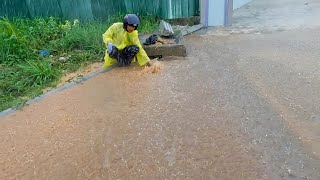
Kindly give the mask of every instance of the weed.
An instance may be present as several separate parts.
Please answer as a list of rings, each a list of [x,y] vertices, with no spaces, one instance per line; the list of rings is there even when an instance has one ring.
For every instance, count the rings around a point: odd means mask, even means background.
[[[36,86],[41,86],[45,85],[54,80],[58,77],[58,70],[53,68],[53,67],[50,62],[46,61],[47,60],[41,61],[33,61],[31,60],[17,66],[21,69],[21,71],[25,73],[25,77],[24,81],[21,81],[24,83],[23,86],[35,87]]]

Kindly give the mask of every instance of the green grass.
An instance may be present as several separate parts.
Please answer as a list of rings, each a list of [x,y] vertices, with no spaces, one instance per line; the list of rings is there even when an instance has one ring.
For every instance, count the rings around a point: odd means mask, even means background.
[[[102,41],[102,35],[113,22],[122,22],[123,16],[121,13],[111,17],[106,22],[97,21],[86,23],[65,21],[57,18],[47,18],[25,19],[14,18],[12,19],[0,18],[0,111],[22,103],[27,100],[41,94],[43,89],[47,87],[55,87],[62,75],[66,73],[75,71],[91,63],[103,60],[105,50],[105,46]],[[141,16],[142,23],[138,30],[143,33],[153,32],[158,26],[159,18],[148,16]],[[44,49],[49,50],[51,55],[45,57],[39,56],[39,51]],[[59,61],[60,56],[68,58],[66,62]]]
[[[59,74],[58,70],[54,68],[52,64],[48,61],[44,60],[45,61],[34,61],[30,60],[26,62],[18,65],[20,71],[25,73],[24,75],[25,77],[23,86],[38,87],[40,87],[49,83],[56,79],[59,75]]]

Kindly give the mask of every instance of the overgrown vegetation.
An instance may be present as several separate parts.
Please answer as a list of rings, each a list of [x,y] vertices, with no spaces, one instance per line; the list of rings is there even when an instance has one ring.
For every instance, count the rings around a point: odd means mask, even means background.
[[[115,22],[121,22],[123,15],[119,14],[108,19],[107,22],[97,22],[82,23],[77,20],[73,22],[63,20],[51,17],[50,18],[24,19],[14,19],[0,18],[0,111],[23,102],[42,93],[42,89],[55,86],[63,74],[74,71],[92,62],[101,61],[104,55],[105,47],[102,41],[102,35],[111,24]],[[158,25],[158,18],[147,16],[141,16],[142,24],[139,28],[139,32],[153,32]]]

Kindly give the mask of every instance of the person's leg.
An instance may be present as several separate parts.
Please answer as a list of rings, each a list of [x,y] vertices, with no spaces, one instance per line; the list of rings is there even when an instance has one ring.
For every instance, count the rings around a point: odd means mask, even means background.
[[[107,68],[117,63],[117,60],[113,58],[112,59],[106,51],[106,53],[104,59],[105,62],[104,63],[103,68]]]
[[[150,62],[150,60],[147,54],[143,48],[142,48],[140,49],[139,50],[139,51],[136,56],[137,61],[140,66],[144,66],[149,64],[148,63]]]
[[[120,66],[126,66],[130,65],[133,59],[137,54],[139,51],[139,47],[135,45],[130,45],[124,48],[124,49],[120,51],[118,61]]]
[[[111,66],[117,63],[118,62],[119,62],[120,51],[119,51],[117,47],[113,46],[112,50],[110,50],[112,51],[108,53],[107,51],[104,60],[105,58],[105,62],[103,67],[106,68]]]
[[[109,56],[114,59],[118,60],[120,55],[120,52],[117,47],[113,46],[112,50],[113,51],[109,52]]]

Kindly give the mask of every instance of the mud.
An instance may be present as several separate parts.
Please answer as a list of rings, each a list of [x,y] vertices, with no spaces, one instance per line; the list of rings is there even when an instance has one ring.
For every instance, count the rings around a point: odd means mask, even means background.
[[[1,120],[1,129],[0,134],[2,142],[0,164],[2,170],[0,174],[1,179],[119,179],[161,179],[165,178],[186,179],[203,178],[203,179],[240,177],[242,179],[253,179],[266,177],[264,171],[259,162],[259,157],[251,145],[246,143],[246,138],[228,116],[212,103],[208,104],[204,103],[207,98],[214,95],[209,86],[202,90],[207,96],[197,93],[199,84],[195,83],[180,84],[175,73],[187,73],[178,69],[180,62],[178,67],[171,63],[172,68],[165,66],[157,73],[143,73],[140,67],[134,66],[127,68],[116,68],[109,73],[102,74],[96,78],[57,94]]]
[[[0,119],[0,135],[1,139],[0,154],[0,179],[319,179],[320,166],[318,141],[319,137],[319,124],[317,120],[319,109],[319,79],[318,46],[320,39],[316,36],[319,30],[310,30],[258,35],[245,34],[222,37],[211,35],[192,35],[187,38],[189,57],[178,60],[163,61],[160,71],[156,73],[133,65],[127,68],[115,68],[111,71],[100,75],[75,87],[53,95],[10,116]]]
[[[148,74],[149,73],[158,73],[162,70],[160,69],[163,69],[163,64],[157,60],[153,60],[152,63],[152,65],[148,67],[149,66],[145,67],[144,66],[143,72]]]
[[[188,49],[188,58],[170,58],[171,61],[160,62],[161,68],[154,67],[143,69],[137,66],[131,66],[127,68],[115,68],[111,71],[100,75],[79,85],[53,95],[0,120],[0,179],[291,179],[320,179],[320,173],[320,120],[320,96],[319,29],[313,27],[309,29],[298,29],[281,32],[264,33],[263,29],[258,33],[247,33],[220,35],[213,31],[199,33],[188,36],[185,42]]]
[[[75,72],[65,74],[60,80],[60,81],[56,87],[50,87],[43,89],[42,93],[46,93],[55,88],[61,87],[67,83],[75,81],[82,78],[83,77],[95,72],[96,72],[102,68],[103,63],[101,62],[96,62],[78,70]]]

